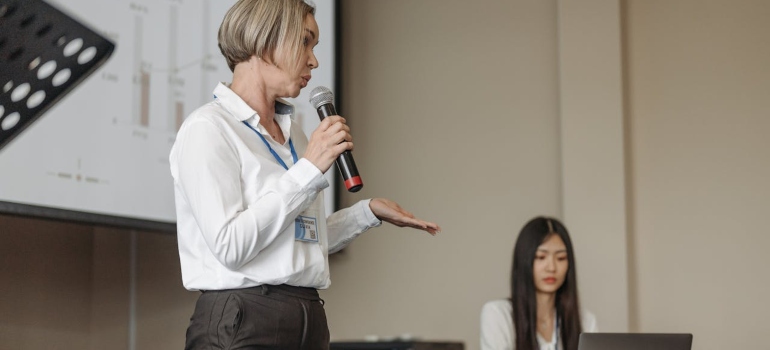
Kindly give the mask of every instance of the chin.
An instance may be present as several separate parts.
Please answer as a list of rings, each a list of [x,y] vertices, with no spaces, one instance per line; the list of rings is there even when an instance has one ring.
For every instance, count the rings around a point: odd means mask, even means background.
[[[561,285],[549,285],[545,286],[536,286],[536,288],[539,292],[544,293],[556,293],[561,286]]]
[[[303,87],[299,84],[288,84],[283,86],[282,90],[278,93],[278,97],[283,98],[294,98],[298,97],[302,88]]]
[[[296,87],[291,89],[287,97],[294,98],[298,97],[302,88],[300,87],[302,86],[298,86]]]

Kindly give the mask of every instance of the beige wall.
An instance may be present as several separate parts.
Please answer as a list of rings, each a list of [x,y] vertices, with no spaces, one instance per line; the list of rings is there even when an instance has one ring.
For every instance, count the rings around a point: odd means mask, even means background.
[[[558,10],[559,44],[560,126],[563,217],[573,236],[580,293],[581,306],[598,316],[600,330],[607,332],[626,332],[629,328],[628,260],[625,176],[622,77],[620,0],[583,0],[581,1],[560,1]]]
[[[439,222],[445,231],[436,237],[387,226],[371,231],[331,259],[333,287],[324,292],[333,339],[359,339],[367,335],[396,336],[407,333],[427,339],[464,340],[467,349],[478,349],[478,313],[485,300],[506,297],[512,247],[518,228],[533,215],[546,214],[564,217],[576,244],[583,304],[597,314],[601,330],[695,333],[695,349],[763,348],[770,324],[762,317],[770,312],[770,304],[762,299],[770,289],[764,268],[770,261],[764,251],[770,235],[759,219],[770,213],[770,141],[765,136],[770,130],[770,2],[758,0],[584,0],[579,7],[565,1],[344,0],[341,113],[349,118],[356,142],[356,159],[366,185],[361,193],[343,195],[345,204],[376,195],[394,199],[420,216]],[[180,348],[196,295],[182,289],[174,236],[4,216],[0,215],[0,349],[157,349]]]
[[[507,297],[512,248],[516,234],[525,221],[537,214],[560,215],[560,189],[556,1],[468,1],[424,0],[354,1],[343,1],[342,114],[349,118],[356,145],[354,153],[365,184],[361,193],[344,196],[345,204],[376,195],[393,199],[417,215],[440,223],[444,231],[435,237],[386,225],[362,236],[332,261],[332,287],[324,293],[333,339],[360,339],[366,335],[397,336],[407,333],[429,339],[463,340],[471,350],[477,344],[479,312],[484,301]]]
[[[629,1],[627,11],[628,95],[633,203],[637,306],[636,321],[640,330],[694,332],[696,349],[767,348],[765,336],[770,330],[770,304],[766,298],[770,287],[766,267],[770,262],[766,249],[770,244],[770,232],[763,221],[770,213],[770,137],[770,20],[770,2],[762,0],[646,0]]]

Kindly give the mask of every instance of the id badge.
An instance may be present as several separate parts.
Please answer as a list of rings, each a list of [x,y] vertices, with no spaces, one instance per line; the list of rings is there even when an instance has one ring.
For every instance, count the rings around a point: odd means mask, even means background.
[[[307,242],[317,243],[319,242],[317,221],[316,217],[308,216],[304,215],[308,213],[303,213],[303,215],[300,215],[295,219],[295,240]]]
[[[319,221],[323,219],[324,208],[323,207],[323,193],[320,193],[314,202],[306,209],[299,214],[295,219],[295,241],[314,243],[319,243],[321,234],[322,235],[326,233],[320,231],[321,229]]]

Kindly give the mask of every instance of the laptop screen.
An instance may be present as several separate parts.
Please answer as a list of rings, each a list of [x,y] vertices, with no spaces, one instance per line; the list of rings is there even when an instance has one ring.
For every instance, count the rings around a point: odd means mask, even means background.
[[[692,338],[692,334],[663,334],[641,333],[581,333],[579,340],[578,350],[691,350]]]

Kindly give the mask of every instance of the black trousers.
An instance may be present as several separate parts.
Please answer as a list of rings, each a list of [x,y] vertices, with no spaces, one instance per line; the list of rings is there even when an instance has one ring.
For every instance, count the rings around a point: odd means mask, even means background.
[[[323,303],[315,289],[282,285],[276,286],[264,285],[253,288],[203,292],[198,300],[187,331],[185,349],[191,350],[238,349],[270,349],[325,350],[329,349],[329,331]]]

